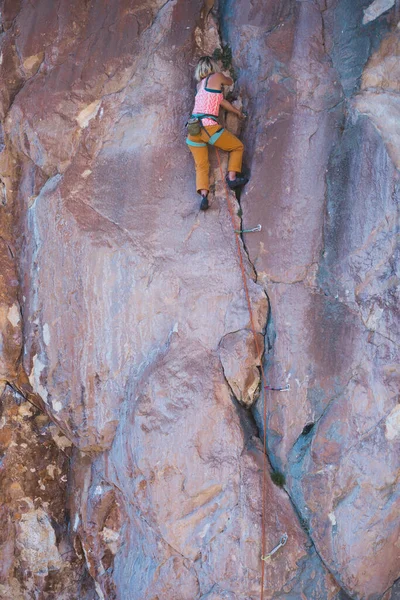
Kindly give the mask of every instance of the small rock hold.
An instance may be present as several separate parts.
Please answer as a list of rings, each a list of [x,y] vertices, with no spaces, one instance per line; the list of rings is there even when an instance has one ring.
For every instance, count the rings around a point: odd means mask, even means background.
[[[396,0],[374,0],[367,9],[364,10],[364,15],[362,23],[366,24],[376,19],[382,14],[394,6]]]
[[[386,419],[385,423],[386,427],[385,435],[386,439],[391,441],[400,436],[400,403],[392,410]]]

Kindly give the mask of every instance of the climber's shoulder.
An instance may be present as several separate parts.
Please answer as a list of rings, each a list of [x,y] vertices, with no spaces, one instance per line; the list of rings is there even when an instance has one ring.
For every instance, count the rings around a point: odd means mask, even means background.
[[[216,89],[221,88],[222,85],[229,85],[229,86],[233,84],[233,80],[229,77],[225,76],[222,72],[218,72],[213,74],[209,77],[208,83],[208,87],[213,87],[211,88]]]

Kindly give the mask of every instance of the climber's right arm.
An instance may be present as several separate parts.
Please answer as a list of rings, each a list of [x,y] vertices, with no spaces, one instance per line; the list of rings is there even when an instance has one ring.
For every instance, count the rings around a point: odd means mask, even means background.
[[[244,119],[245,115],[228,101],[224,99],[221,102],[221,107],[230,112],[237,115],[240,119]]]

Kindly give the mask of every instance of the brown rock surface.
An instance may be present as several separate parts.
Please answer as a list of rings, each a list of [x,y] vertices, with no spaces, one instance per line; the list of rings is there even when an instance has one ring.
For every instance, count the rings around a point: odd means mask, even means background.
[[[85,573],[85,562],[75,552],[70,543],[68,533],[68,516],[65,503],[69,463],[67,451],[71,444],[66,438],[56,434],[56,428],[49,419],[28,403],[22,401],[7,387],[1,397],[0,434],[0,450],[2,457],[0,472],[0,506],[2,526],[0,536],[0,599],[5,600],[25,600],[33,598],[69,600],[78,597],[84,600],[94,600],[93,582]],[[57,438],[59,444],[64,443],[64,452],[58,448],[52,436]]]
[[[246,407],[251,407],[258,397],[260,390],[261,380],[259,367],[260,363],[258,352],[264,350],[264,340],[262,334],[257,336],[257,346],[252,333],[248,331],[241,331],[228,334],[221,340],[219,348],[219,353],[225,376],[237,400]]]
[[[3,238],[0,238],[0,394],[3,389],[6,382],[15,380],[17,376],[18,367],[22,346],[22,323],[19,303],[17,295],[19,284],[11,249]]]
[[[8,385],[1,402],[10,415],[0,431],[7,457],[0,472],[4,480],[1,583],[4,597],[154,600],[254,600],[260,598],[263,459],[260,373],[225,194],[214,154],[211,210],[200,214],[195,197],[193,163],[185,145],[183,126],[193,102],[192,73],[196,58],[228,42],[239,79],[237,103],[250,112],[243,130],[251,179],[240,200],[245,228],[262,222],[262,234],[244,235],[243,255],[260,347],[265,347],[268,384],[291,384],[289,393],[268,392],[267,452],[273,469],[287,475],[284,490],[266,479],[265,552],[273,550],[284,532],[288,543],[265,562],[265,598],[324,600],[396,598],[393,583],[400,575],[399,548],[398,275],[397,251],[398,153],[396,116],[398,29],[385,37],[394,11],[365,26],[361,22],[369,1],[279,2],[155,0],[106,2],[3,0],[1,4],[1,117],[0,176],[2,184],[0,275],[0,382],[10,382],[43,409],[59,429],[33,408],[23,415]],[[19,290],[16,285],[14,248],[18,266]],[[229,197],[236,213],[240,208],[233,194]],[[231,117],[229,129],[239,127]]]

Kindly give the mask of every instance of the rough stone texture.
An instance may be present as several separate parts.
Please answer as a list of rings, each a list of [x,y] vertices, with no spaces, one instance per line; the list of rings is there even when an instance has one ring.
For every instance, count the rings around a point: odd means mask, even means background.
[[[3,238],[0,238],[0,394],[3,389],[7,381],[14,381],[17,376],[18,366],[22,348],[22,323],[20,309],[17,294],[19,284],[11,249]]]
[[[318,3],[299,3],[294,11],[274,15],[276,19],[265,22],[262,7],[245,16],[241,3],[225,3],[226,34],[241,69],[239,83],[256,124],[250,127],[248,141],[253,183],[247,187],[242,199],[245,226],[260,222],[266,225],[259,237],[246,236],[247,247],[260,279],[265,283],[270,303],[268,374],[273,384],[291,383],[290,393],[269,393],[267,438],[271,463],[286,473],[289,494],[303,518],[321,559],[352,598],[381,598],[399,575],[399,441],[398,437],[399,337],[398,204],[399,200],[398,153],[400,146],[396,127],[397,99],[398,28],[377,46],[377,33],[385,28],[383,20],[363,31],[360,16],[364,2],[350,15],[347,2],[331,2],[320,9]],[[284,50],[273,40],[279,30],[293,43],[289,61],[283,61]],[[264,39],[263,61],[254,62],[252,49],[259,45],[258,27],[271,31]],[[251,84],[270,70],[264,83],[268,106],[260,89],[255,97]],[[341,100],[355,89],[362,73],[361,91],[350,104]],[[344,39],[353,36],[349,62],[343,52]],[[266,125],[262,140],[257,130],[263,114]],[[261,427],[262,409],[259,405],[255,414]],[[371,48],[377,49],[361,73]],[[356,32],[351,25],[359,18]]]
[[[0,599],[5,600],[24,600],[32,598],[70,600],[74,598],[92,600],[96,598],[93,582],[85,573],[85,562],[75,552],[70,543],[68,533],[68,516],[65,503],[68,473],[68,449],[72,444],[64,437],[59,435],[50,420],[27,402],[23,402],[7,387],[1,397],[0,434],[0,450],[2,457],[0,472],[0,510],[2,526],[0,536]],[[58,448],[53,435],[64,450]]]
[[[1,264],[0,295],[0,383],[12,385],[48,415],[40,417],[33,407],[24,418],[8,385],[1,402],[30,441],[11,443],[14,429],[5,429],[4,496],[1,509],[8,518],[0,544],[3,597],[156,600],[255,600],[260,597],[263,457],[263,396],[259,399],[260,373],[223,183],[213,154],[211,209],[199,214],[192,159],[184,143],[184,124],[193,102],[192,70],[197,58],[228,42],[239,81],[235,101],[250,113],[242,133],[252,177],[240,199],[244,220],[236,214],[234,227],[264,225],[261,234],[244,235],[243,254],[260,349],[265,347],[268,384],[291,386],[288,393],[267,393],[266,551],[273,549],[285,531],[289,542],[265,563],[265,598],[336,600],[347,598],[395,600],[399,573],[399,361],[398,184],[397,80],[398,34],[393,11],[362,25],[366,1],[234,1],[162,0],[99,2],[3,0],[0,75],[5,83],[0,91]],[[33,473],[27,484],[16,477],[15,464],[30,470],[33,461],[49,474],[49,483]],[[44,418],[45,436],[36,438],[27,425]],[[284,490],[271,483],[270,470],[285,472]],[[69,473],[68,498],[64,498],[66,469]],[[228,198],[237,214],[238,202],[232,193]],[[231,117],[227,126],[235,132],[239,124]],[[51,450],[45,444],[51,430]]]
[[[366,24],[374,20],[382,14],[391,8],[395,5],[395,0],[374,0],[369,7],[365,9],[364,12],[363,24]]]
[[[219,353],[225,376],[229,384],[236,399],[246,407],[250,407],[258,397],[261,380],[259,367],[260,365],[259,353],[264,351],[264,340],[260,333],[257,337],[257,346],[252,333],[245,331],[241,331],[228,334],[221,340],[219,348]]]
[[[386,149],[396,168],[400,169],[400,128],[399,124],[400,108],[400,33],[398,27],[395,32],[387,36],[383,41],[379,49],[371,58],[363,72],[361,89],[359,94],[355,97],[354,104],[358,112],[367,115],[378,130],[384,141]]]

